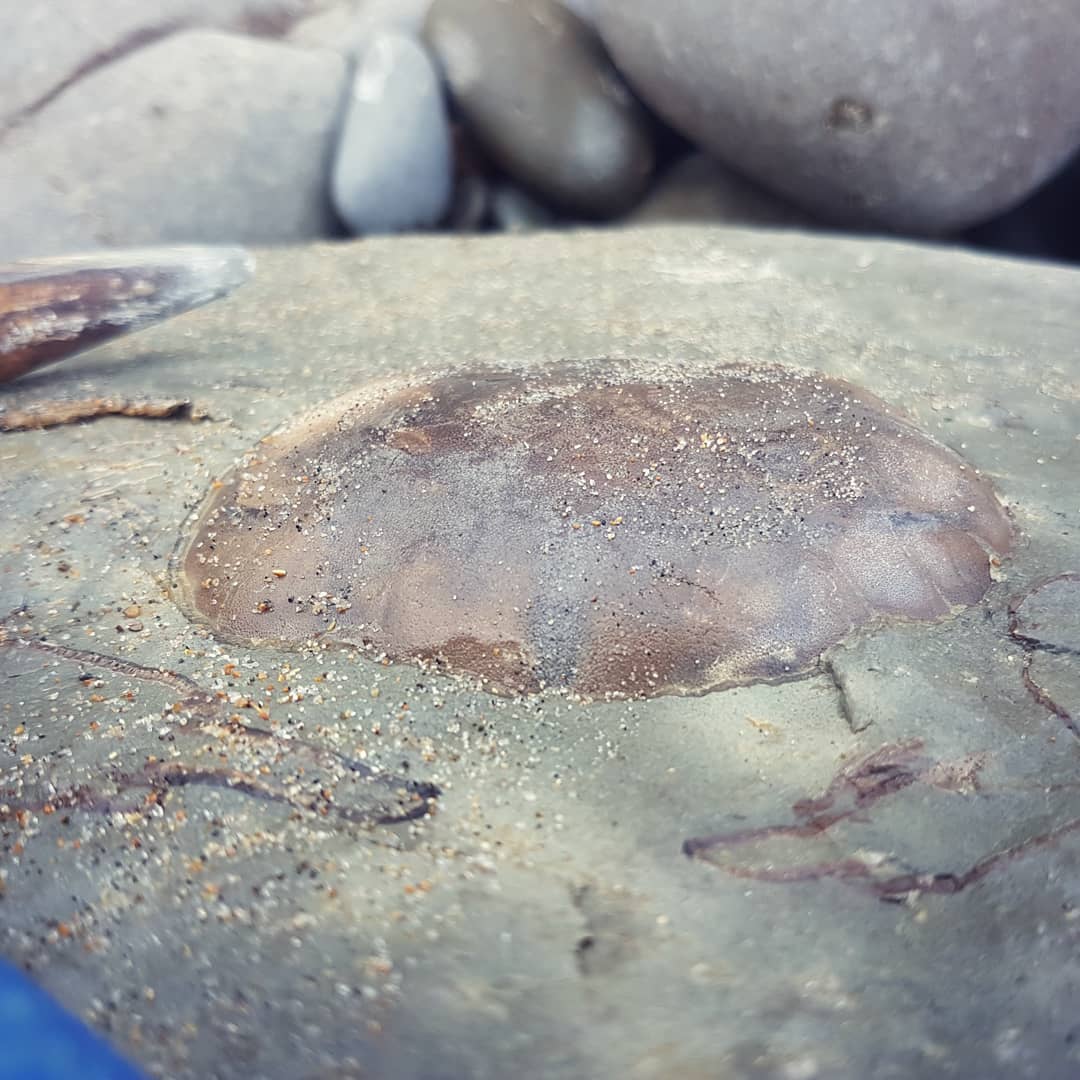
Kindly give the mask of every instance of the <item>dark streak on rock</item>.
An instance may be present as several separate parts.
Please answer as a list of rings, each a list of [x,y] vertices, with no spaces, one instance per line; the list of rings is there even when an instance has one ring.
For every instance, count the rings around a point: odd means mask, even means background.
[[[635,917],[634,907],[628,897],[617,890],[600,891],[594,885],[585,884],[570,888],[571,905],[581,914],[583,921],[582,933],[574,945],[574,962],[581,977],[605,976],[614,973],[636,954],[639,941],[643,932]]]
[[[1044,588],[1058,582],[1065,581],[1080,582],[1080,572],[1066,572],[1038,580],[1025,591],[1012,599],[1009,606],[1009,635],[1020,644],[1024,652],[1021,670],[1021,680],[1026,690],[1038,704],[1056,716],[1073,735],[1080,740],[1080,728],[1068,710],[1055,701],[1045,689],[1036,682],[1031,672],[1035,654],[1040,651],[1061,655],[1077,655],[1076,650],[1064,646],[1060,646],[1023,633],[1020,629],[1020,610],[1023,604]]]
[[[255,758],[262,769],[288,776],[267,779],[243,769],[193,767],[177,760],[152,762],[136,773],[116,772],[108,778],[121,794],[148,788],[152,796],[134,805],[118,805],[116,796],[85,785],[74,787],[33,804],[18,804],[4,800],[0,808],[0,821],[25,812],[39,812],[46,808],[77,808],[109,814],[121,811],[145,810],[148,805],[161,802],[171,788],[192,785],[220,787],[347,822],[362,824],[390,824],[426,816],[440,792],[436,785],[379,772],[364,763],[300,739],[284,739],[270,731],[242,723],[228,714],[229,704],[186,677],[170,670],[150,667],[67,646],[13,635],[0,624],[0,645],[30,649],[168,687],[184,695],[170,712],[180,720],[171,732],[182,736],[212,737],[225,750]],[[373,789],[353,805],[336,798],[344,784],[365,784]],[[315,790],[306,794],[298,790],[300,776]]]
[[[93,53],[41,95],[9,116],[0,128],[0,143],[17,128],[35,116],[83,78],[128,56],[132,53],[152,45],[176,33],[197,28],[206,24],[194,19],[173,19],[149,26],[139,27],[107,47]],[[297,22],[320,10],[323,5],[316,5],[301,11],[293,11],[284,5],[276,12],[244,13],[234,25],[223,27],[255,37],[282,38]]]
[[[9,116],[8,120],[0,129],[0,142],[18,127],[35,116],[82,78],[125,57],[130,53],[155,43],[179,30],[187,28],[184,21],[173,20],[150,27],[142,27],[123,37],[112,45],[91,55],[39,97]]]
[[[869,727],[872,722],[872,718],[868,716],[864,717],[854,709],[845,679],[836,668],[833,662],[829,660],[823,660],[821,664],[822,671],[829,677],[837,694],[839,712],[852,733],[857,734]]]
[[[841,769],[833,779],[824,794],[816,799],[803,799],[795,803],[792,809],[796,816],[817,823],[828,819],[828,825],[866,809],[879,799],[903,789],[913,783],[931,764],[921,753],[923,740],[915,739],[901,744],[888,744]],[[835,810],[837,800],[847,799],[851,804],[847,809]]]
[[[772,883],[797,883],[832,878],[863,888],[884,901],[898,901],[913,893],[955,894],[986,877],[997,866],[1052,843],[1067,834],[1080,829],[1080,818],[1070,819],[1059,826],[984,857],[961,872],[914,871],[883,875],[874,864],[852,857],[788,866],[769,864],[761,867],[719,861],[722,855],[751,844],[777,838],[809,840],[822,835],[839,822],[860,816],[880,800],[889,797],[917,782],[935,784],[934,767],[919,753],[923,744],[918,740],[903,744],[885,746],[839,771],[821,797],[797,801],[792,807],[797,823],[752,828],[685,840],[683,854],[710,863],[734,877]]]
[[[1080,729],[1071,715],[1064,707],[1057,703],[1045,689],[1037,683],[1031,674],[1031,669],[1034,657],[1034,652],[1025,649],[1021,670],[1021,679],[1025,688],[1036,702],[1061,720],[1066,728],[1076,737],[1080,739]]]

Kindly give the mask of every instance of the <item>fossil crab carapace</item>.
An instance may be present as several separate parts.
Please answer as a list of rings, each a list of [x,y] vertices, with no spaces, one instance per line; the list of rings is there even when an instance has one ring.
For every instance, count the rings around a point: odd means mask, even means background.
[[[188,607],[227,640],[299,643],[317,636],[479,677],[493,690],[515,693],[562,686],[587,696],[689,693],[805,673],[827,647],[876,618],[934,619],[980,599],[990,583],[990,559],[1009,551],[1011,523],[988,483],[953,452],[930,439],[862,389],[815,373],[769,365],[729,364],[696,371],[654,362],[618,360],[526,368],[484,369],[381,380],[319,408],[264,441],[213,491],[180,555],[181,586]]]

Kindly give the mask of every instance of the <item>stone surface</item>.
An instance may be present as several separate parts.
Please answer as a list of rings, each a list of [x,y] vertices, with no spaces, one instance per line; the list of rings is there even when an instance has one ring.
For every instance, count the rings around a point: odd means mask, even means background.
[[[716,225],[746,225],[798,228],[812,227],[814,223],[810,215],[789,203],[775,197],[704,154],[692,154],[677,162],[660,177],[648,195],[627,217],[627,223],[638,224],[694,221]]]
[[[593,217],[612,217],[631,206],[646,184],[653,168],[653,150],[648,120],[607,59],[593,33],[570,12],[552,0],[524,0],[512,4],[499,0],[434,0],[425,22],[424,37],[438,58],[453,97],[467,124],[495,161],[514,179],[568,210]]]
[[[0,236],[0,259],[63,253],[87,248],[193,242],[275,242],[327,235],[335,225],[328,190],[330,156],[346,85],[345,63],[338,56],[214,31],[194,31],[167,37],[86,75],[0,141],[0,194],[5,206],[5,228]]]
[[[1056,0],[1034,6],[1003,0],[955,0],[868,5],[855,0],[831,0],[813,7],[781,0],[750,5],[703,0],[675,0],[661,8],[648,0],[595,0],[593,18],[617,65],[651,107],[704,149],[810,212],[833,221],[929,232],[962,228],[1009,207],[1051,174],[1080,143],[1080,70],[1073,59],[1080,51],[1080,2]]]
[[[334,49],[351,59],[356,59],[368,46],[375,35],[384,32],[394,32],[418,35],[431,0],[347,0],[334,4],[295,24],[288,33],[288,40],[306,47]]]
[[[227,29],[259,36],[276,36],[285,32],[294,21],[311,15],[330,0],[155,0],[151,5],[141,0],[98,0],[90,5],[81,0],[50,0],[44,3],[7,3],[0,19],[0,146],[8,127],[30,119],[50,101],[87,74],[116,62],[127,54],[183,30],[199,27]]]
[[[401,238],[260,254],[257,279],[226,300],[11,384],[2,397],[11,408],[96,392],[192,397],[211,417],[200,423],[120,419],[0,436],[0,604],[9,644],[0,648],[0,951],[158,1076],[233,1077],[729,1077],[741,1080],[941,1078],[1072,1080],[1077,1073],[1080,743],[1058,710],[1080,707],[1076,656],[1040,649],[1010,633],[1010,607],[1041,580],[1080,569],[1077,272],[897,243],[691,227],[474,238]],[[228,647],[186,620],[172,600],[169,559],[209,486],[261,437],[300,412],[380,376],[478,362],[593,357],[792,362],[847,379],[890,402],[989,476],[1011,512],[1021,542],[981,604],[937,623],[884,626],[848,640],[807,680],[712,694],[582,706],[556,698],[495,699],[450,679],[336,650]],[[374,825],[388,787],[348,787],[347,760],[440,785],[434,817]],[[270,757],[238,745],[243,723],[276,734]],[[9,643],[13,637],[63,646],[52,651]]]
[[[423,48],[409,37],[385,31],[373,37],[356,68],[332,174],[332,194],[338,213],[355,234],[393,232],[436,225],[445,216],[451,196],[452,162],[450,129],[438,74]]]

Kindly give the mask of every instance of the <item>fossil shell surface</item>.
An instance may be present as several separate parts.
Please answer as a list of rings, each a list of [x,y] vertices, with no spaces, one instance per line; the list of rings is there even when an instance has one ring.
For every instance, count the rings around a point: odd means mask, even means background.
[[[203,246],[162,247],[111,251],[0,264],[0,384],[40,366],[52,363],[226,295],[249,278],[255,265],[251,256],[241,248]]]
[[[866,391],[816,373],[767,365],[720,365],[692,371],[649,361],[570,362],[542,369],[486,369],[381,381],[322,406],[261,443],[212,493],[181,556],[182,591],[190,609],[227,640],[299,643],[317,636],[479,677],[494,690],[516,693],[561,686],[586,696],[694,693],[747,682],[797,677],[851,630],[882,617],[935,619],[979,600],[990,584],[990,559],[1011,549],[1012,527],[988,482],[951,451],[924,435]]]

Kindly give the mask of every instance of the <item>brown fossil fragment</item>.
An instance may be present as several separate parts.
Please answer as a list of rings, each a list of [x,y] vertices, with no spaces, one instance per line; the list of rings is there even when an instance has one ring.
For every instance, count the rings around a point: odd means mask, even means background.
[[[106,416],[124,416],[134,418],[195,420],[204,419],[206,415],[195,410],[190,400],[170,398],[156,399],[134,399],[110,397],[95,397],[86,399],[37,402],[24,409],[0,410],[0,432],[39,430],[51,427],[80,423]]]
[[[1080,818],[1070,818],[1042,832],[1035,832],[1010,845],[992,851],[960,870],[922,870],[900,864],[894,857],[858,849],[850,837],[834,836],[837,826],[866,821],[879,801],[884,801],[918,784],[971,794],[979,790],[978,774],[987,759],[984,753],[970,754],[960,760],[934,762],[924,754],[921,739],[902,744],[888,744],[842,767],[821,796],[799,800],[792,807],[794,821],[730,831],[684,841],[683,854],[712,865],[733,877],[769,883],[797,884],[832,879],[863,889],[882,900],[899,901],[916,893],[954,895],[983,880],[995,870],[1034,851],[1045,848],[1080,829]]]
[[[13,379],[39,366],[52,363],[226,295],[249,278],[253,268],[252,256],[240,248],[190,246],[123,250],[0,264],[0,383]]]
[[[823,649],[877,618],[935,619],[980,599],[991,582],[989,560],[1010,550],[1012,527],[989,484],[953,452],[929,439],[864,390],[814,373],[768,365],[720,365],[697,370],[644,361],[594,361],[537,369],[490,369],[386,380],[331,402],[263,441],[211,494],[180,557],[181,590],[189,609],[227,640],[296,643],[318,636],[480,677],[494,691],[517,693],[562,686],[589,697],[695,693],[746,682],[792,678],[811,669]]]

